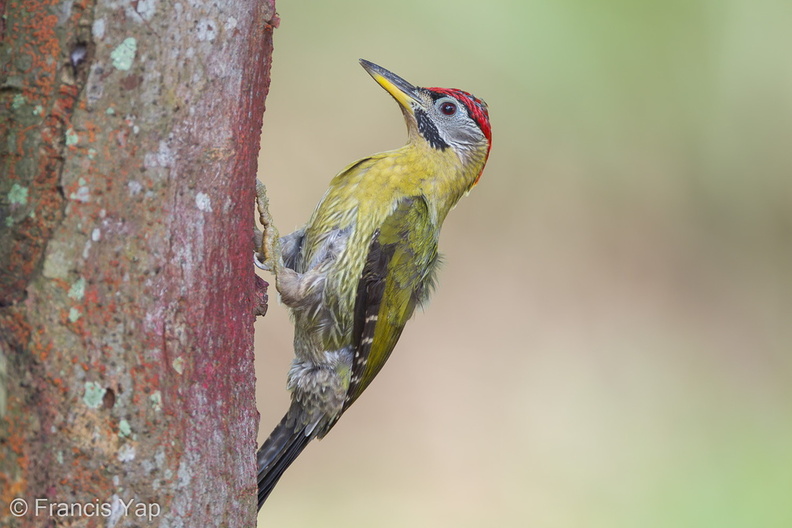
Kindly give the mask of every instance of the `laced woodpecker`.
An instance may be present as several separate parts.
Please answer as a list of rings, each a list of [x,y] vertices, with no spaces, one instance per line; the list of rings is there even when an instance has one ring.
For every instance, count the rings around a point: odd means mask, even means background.
[[[295,326],[294,344],[295,358],[287,376],[292,402],[286,414],[258,451],[258,508],[262,505],[284,472],[313,438],[323,438],[378,374],[391,353],[414,309],[429,298],[438,264],[438,236],[445,217],[460,199],[478,182],[490,152],[491,131],[487,107],[483,101],[459,89],[419,88],[376,64],[361,59],[361,66],[399,103],[409,131],[406,146],[355,161],[334,178],[306,226],[285,237],[278,237],[269,215],[265,187],[259,183],[257,188],[259,216],[265,228],[256,259],[258,266],[273,271],[282,302],[290,309]]]

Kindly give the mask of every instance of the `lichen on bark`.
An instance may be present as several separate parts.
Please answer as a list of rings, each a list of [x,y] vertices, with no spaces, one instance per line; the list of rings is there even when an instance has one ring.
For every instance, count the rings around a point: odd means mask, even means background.
[[[7,2],[2,26],[4,66],[0,104],[4,132],[0,152],[0,457],[0,506],[4,512],[13,498],[75,503],[119,504],[158,504],[163,514],[150,525],[200,525],[251,526],[254,518],[254,451],[258,416],[255,407],[252,338],[259,293],[251,262],[255,171],[264,103],[268,88],[274,3],[246,1],[185,4],[56,0]],[[120,515],[111,524],[135,521]],[[33,519],[23,516],[16,520],[21,526]]]

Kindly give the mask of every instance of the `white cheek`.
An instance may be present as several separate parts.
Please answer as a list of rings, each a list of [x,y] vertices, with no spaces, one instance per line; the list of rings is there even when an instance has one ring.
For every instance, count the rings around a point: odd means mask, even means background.
[[[481,142],[483,138],[478,128],[467,124],[459,124],[453,128],[440,131],[443,138],[448,143],[460,147],[468,146],[469,147],[477,144]]]
[[[458,147],[458,142],[453,136],[447,133],[447,130],[443,127],[438,127],[438,133],[440,137],[444,142],[452,147],[452,148],[457,149]]]

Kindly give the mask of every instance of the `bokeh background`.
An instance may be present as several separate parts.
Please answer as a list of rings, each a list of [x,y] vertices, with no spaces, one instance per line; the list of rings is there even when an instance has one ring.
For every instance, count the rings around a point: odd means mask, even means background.
[[[298,2],[280,0],[271,91],[267,102],[260,173],[269,187],[273,213],[283,233],[306,221],[333,174],[358,157],[403,145],[406,132],[397,106],[356,63],[365,57],[420,85],[460,87],[487,100],[493,124],[494,148],[480,184],[448,217],[440,244],[446,258],[438,289],[425,313],[417,313],[380,376],[325,440],[312,444],[284,477],[259,516],[263,526],[370,527],[785,527],[792,526],[792,8],[789,0],[446,0]],[[292,354],[289,318],[273,294],[269,313],[256,327],[262,441],[288,406],[285,377]]]

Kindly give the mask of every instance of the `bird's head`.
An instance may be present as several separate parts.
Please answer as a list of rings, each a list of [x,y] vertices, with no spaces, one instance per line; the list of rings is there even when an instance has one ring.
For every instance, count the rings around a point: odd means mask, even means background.
[[[401,105],[411,137],[415,140],[424,141],[434,149],[443,151],[451,147],[463,163],[474,163],[480,166],[478,176],[483,168],[491,148],[491,130],[487,106],[485,102],[462,90],[441,88],[425,88],[414,86],[395,74],[369,61],[360,59],[361,66]]]

